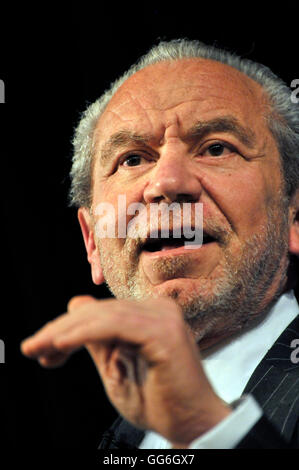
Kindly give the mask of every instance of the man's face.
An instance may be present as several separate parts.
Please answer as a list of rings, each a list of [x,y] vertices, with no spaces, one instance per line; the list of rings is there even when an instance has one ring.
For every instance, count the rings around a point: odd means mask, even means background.
[[[278,150],[265,119],[267,102],[260,86],[239,72],[223,64],[206,60],[184,60],[147,67],[130,78],[116,93],[98,122],[96,132],[97,144],[93,172],[93,197],[92,208],[96,222],[95,210],[99,203],[107,202],[113,205],[118,217],[124,215],[117,212],[118,196],[125,195],[127,207],[133,203],[142,203],[146,208],[155,203],[189,202],[193,208],[196,202],[203,203],[203,229],[211,238],[201,248],[189,250],[183,245],[176,248],[169,246],[166,239],[155,251],[150,251],[144,239],[118,238],[107,239],[94,236],[104,277],[115,297],[142,299],[147,297],[170,296],[182,307],[185,317],[198,339],[205,338],[206,342],[213,342],[217,336],[225,336],[237,330],[265,309],[280,290],[285,278],[288,249],[288,217],[282,202],[282,180]],[[126,215],[127,223],[134,217]]]

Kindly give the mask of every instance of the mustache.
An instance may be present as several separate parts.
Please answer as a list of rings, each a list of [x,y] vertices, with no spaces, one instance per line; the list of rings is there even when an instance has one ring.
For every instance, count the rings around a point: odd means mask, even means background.
[[[221,246],[226,246],[231,237],[232,233],[230,226],[225,228],[213,220],[205,220],[204,226],[197,226],[191,222],[191,226],[187,225],[170,223],[166,220],[164,224],[161,220],[159,224],[149,226],[145,224],[139,228],[138,226],[128,231],[128,236],[126,237],[123,250],[133,255],[139,255],[144,248],[160,240],[180,241],[181,243],[186,242],[186,243],[191,242],[195,244],[196,238],[200,234],[201,245],[206,241],[217,241]]]
[[[136,245],[141,249],[149,240],[170,239],[184,239],[189,240],[194,238],[200,242],[202,238],[203,228],[203,205],[198,203],[196,204],[185,204],[181,205],[177,203],[170,205],[163,203],[152,205],[139,212],[139,214],[129,221],[127,228],[127,240],[132,239],[136,240]]]
[[[114,207],[110,205],[108,210],[100,205],[97,208],[95,214],[100,216],[97,222],[94,220],[95,233],[97,238],[121,238],[125,240],[123,247],[124,253],[127,252],[135,254],[141,251],[144,246],[152,241],[165,239],[176,241],[180,244],[186,241],[185,245],[200,246],[209,238],[209,241],[216,241],[224,244],[231,234],[232,229],[228,221],[226,221],[205,215],[205,221],[203,218],[203,203],[181,203],[175,202],[171,204],[163,202],[145,205],[141,203],[133,203],[128,206],[124,203],[116,212]]]

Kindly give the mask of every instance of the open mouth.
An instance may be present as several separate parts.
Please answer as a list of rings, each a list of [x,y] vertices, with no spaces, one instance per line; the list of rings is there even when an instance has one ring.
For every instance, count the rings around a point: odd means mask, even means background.
[[[171,233],[168,238],[148,238],[145,243],[142,247],[142,251],[151,252],[151,253],[168,250],[175,249],[186,246],[187,244],[194,243],[194,240],[183,237],[179,238],[174,238]],[[218,241],[215,238],[208,234],[204,233],[203,238],[202,246]]]

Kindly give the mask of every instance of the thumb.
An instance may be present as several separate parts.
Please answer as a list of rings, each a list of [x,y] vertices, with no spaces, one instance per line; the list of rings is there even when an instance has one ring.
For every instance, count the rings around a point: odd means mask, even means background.
[[[77,308],[85,304],[96,301],[97,300],[93,297],[89,295],[84,295],[80,296],[76,296],[70,299],[67,305],[67,311],[70,313]]]

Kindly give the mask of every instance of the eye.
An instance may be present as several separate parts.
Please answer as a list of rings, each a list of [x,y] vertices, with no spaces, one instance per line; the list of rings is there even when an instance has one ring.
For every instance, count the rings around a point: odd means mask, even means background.
[[[129,167],[133,167],[138,166],[147,160],[144,156],[137,154],[129,154],[131,155],[127,155],[120,163],[121,166]]]
[[[203,151],[202,155],[205,155],[215,157],[219,157],[224,156],[230,154],[235,151],[236,151],[233,147],[226,144],[218,143],[214,143],[216,144],[211,145],[204,151]]]

